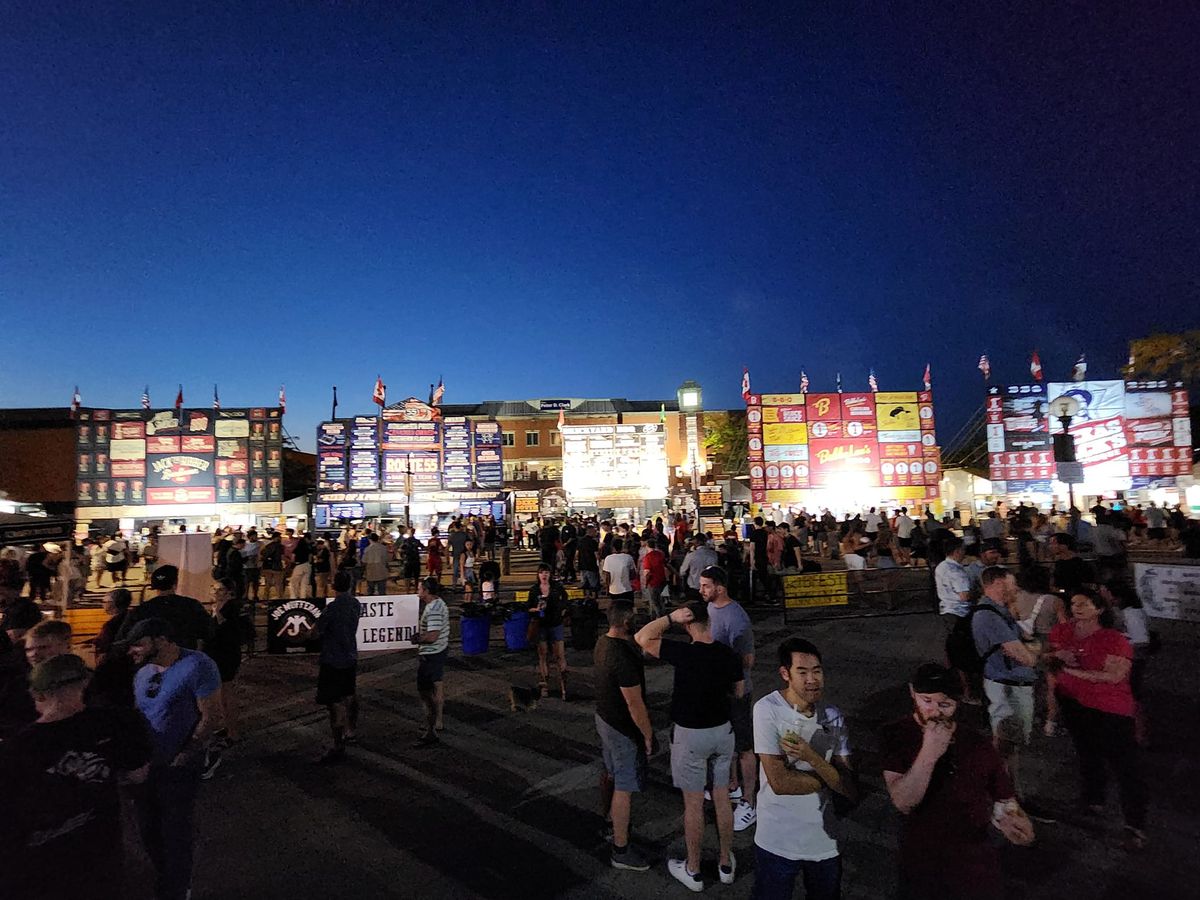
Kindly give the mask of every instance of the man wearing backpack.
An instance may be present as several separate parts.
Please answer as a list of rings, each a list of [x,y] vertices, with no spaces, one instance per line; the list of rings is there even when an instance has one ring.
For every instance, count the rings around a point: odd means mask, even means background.
[[[1023,642],[1020,628],[1015,617],[1017,590],[1015,577],[1004,567],[992,565],[982,570],[980,577],[983,595],[969,616],[975,651],[982,666],[983,682],[995,747],[1006,762],[1022,807],[1033,820],[1048,823],[1055,821],[1030,801],[1019,773],[1019,748],[1028,743],[1032,732],[1038,654]]]
[[[971,636],[969,625],[969,618],[971,610],[971,578],[962,563],[965,553],[963,542],[957,537],[949,536],[941,546],[946,557],[935,567],[934,578],[940,616],[947,631],[946,650],[949,663],[959,680],[963,702],[976,706],[980,703],[972,694],[972,687],[964,666],[969,662],[963,658],[970,652]]]

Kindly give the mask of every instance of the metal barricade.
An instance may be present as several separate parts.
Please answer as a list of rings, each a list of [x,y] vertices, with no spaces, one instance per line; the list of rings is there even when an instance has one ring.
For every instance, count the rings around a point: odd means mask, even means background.
[[[885,615],[902,615],[937,611],[932,569],[922,567],[862,570],[782,575],[784,602],[784,616],[786,624],[822,619]]]

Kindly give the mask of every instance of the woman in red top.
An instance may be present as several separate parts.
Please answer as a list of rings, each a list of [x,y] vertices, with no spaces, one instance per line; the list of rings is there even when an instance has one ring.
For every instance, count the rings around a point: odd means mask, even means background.
[[[1132,649],[1125,637],[1112,627],[1114,614],[1101,597],[1091,590],[1077,590],[1071,599],[1072,620],[1053,627],[1049,636],[1052,664],[1058,670],[1055,688],[1064,722],[1072,736],[1079,760],[1084,803],[1092,813],[1103,814],[1106,783],[1106,765],[1111,766],[1117,777],[1126,833],[1126,845],[1133,850],[1145,847],[1146,789],[1139,767],[1134,725],[1135,706],[1130,685]]]
[[[440,580],[443,564],[443,547],[439,538],[439,531],[438,527],[432,527],[430,538],[426,544],[428,574]]]

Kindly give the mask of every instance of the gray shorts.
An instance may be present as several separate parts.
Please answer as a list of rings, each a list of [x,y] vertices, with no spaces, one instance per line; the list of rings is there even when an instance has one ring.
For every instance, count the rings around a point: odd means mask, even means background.
[[[988,701],[988,711],[993,734],[1003,740],[1013,744],[1022,745],[1028,744],[1032,730],[1034,714],[1034,685],[1007,685],[984,678],[984,691]]]
[[[727,722],[715,727],[696,729],[673,725],[671,744],[671,769],[674,786],[682,791],[701,792],[713,781],[713,773],[717,773],[717,783],[723,783],[728,776],[735,750],[734,732],[731,723]]]
[[[599,715],[594,715],[596,729],[601,741],[603,762],[606,771],[613,780],[615,790],[625,792],[639,792],[644,788],[647,765],[647,759],[643,745],[615,729],[602,719]]]

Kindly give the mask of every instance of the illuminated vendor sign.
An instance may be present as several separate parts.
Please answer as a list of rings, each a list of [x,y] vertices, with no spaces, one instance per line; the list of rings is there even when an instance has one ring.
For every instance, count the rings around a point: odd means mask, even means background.
[[[668,478],[665,425],[660,424],[602,425],[566,426],[562,428],[563,487],[572,501],[590,501],[602,505],[609,502],[635,502],[667,496]]]
[[[80,507],[109,507],[282,501],[282,409],[260,408],[209,410],[81,410],[77,422],[77,502]]]
[[[748,456],[752,502],[802,502],[805,489],[845,490],[901,488],[905,499],[936,499],[941,476],[940,451],[937,444],[931,392],[884,392],[750,395],[747,407]]]

